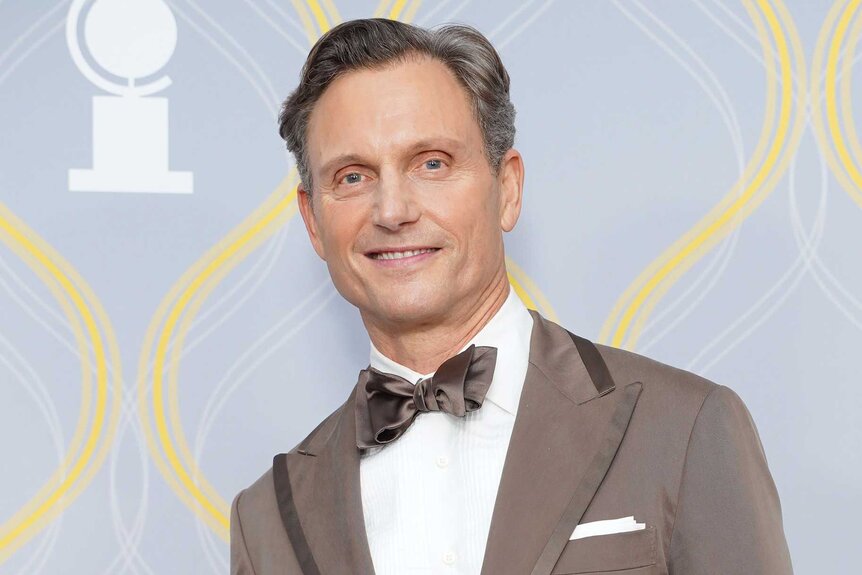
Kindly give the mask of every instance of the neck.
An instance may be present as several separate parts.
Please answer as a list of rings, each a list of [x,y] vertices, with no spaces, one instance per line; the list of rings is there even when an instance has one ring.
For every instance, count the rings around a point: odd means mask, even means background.
[[[439,322],[392,330],[390,326],[382,326],[362,316],[370,337],[376,348],[385,356],[421,374],[425,374],[435,371],[442,362],[458,353],[488,322],[502,306],[508,296],[510,288],[505,268],[499,277],[473,302],[471,307],[458,313],[452,313]]]

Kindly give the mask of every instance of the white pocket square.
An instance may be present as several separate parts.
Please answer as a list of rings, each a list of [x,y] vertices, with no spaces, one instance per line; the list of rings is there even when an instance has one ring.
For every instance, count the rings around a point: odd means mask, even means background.
[[[624,517],[625,518],[602,520],[585,523],[577,525],[569,539],[572,540],[592,536],[626,532],[640,530],[645,528],[645,523],[635,523],[634,516]]]

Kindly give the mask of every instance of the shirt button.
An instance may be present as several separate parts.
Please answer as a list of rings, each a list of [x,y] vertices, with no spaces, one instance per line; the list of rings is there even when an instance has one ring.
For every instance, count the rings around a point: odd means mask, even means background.
[[[447,565],[451,565],[455,563],[456,557],[455,553],[451,550],[445,552],[442,557],[442,561]]]
[[[440,468],[444,468],[448,467],[449,463],[449,458],[444,455],[442,455],[437,457],[435,461],[437,466]]]

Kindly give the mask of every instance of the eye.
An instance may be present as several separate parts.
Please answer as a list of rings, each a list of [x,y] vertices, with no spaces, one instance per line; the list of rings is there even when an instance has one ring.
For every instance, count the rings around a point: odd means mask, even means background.
[[[351,172],[342,177],[341,181],[350,184],[358,184],[361,180],[361,174],[355,172]]]
[[[433,170],[436,170],[442,167],[442,160],[435,158],[434,159],[430,159],[425,162],[426,167],[427,167]]]

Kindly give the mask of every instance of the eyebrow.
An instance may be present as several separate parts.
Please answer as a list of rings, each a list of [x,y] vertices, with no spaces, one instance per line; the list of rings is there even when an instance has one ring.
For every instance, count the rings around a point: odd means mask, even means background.
[[[428,148],[448,148],[460,151],[465,147],[459,140],[446,137],[435,137],[420,140],[413,143],[407,149],[407,154],[414,154],[420,150]],[[345,153],[337,156],[326,162],[321,169],[322,174],[327,175],[338,166],[356,163],[367,163],[366,159],[361,155],[356,153]]]
[[[330,160],[322,167],[321,172],[324,175],[328,175],[330,171],[333,171],[337,166],[355,163],[366,163],[363,157],[357,154],[349,153],[351,154],[342,154]]]

